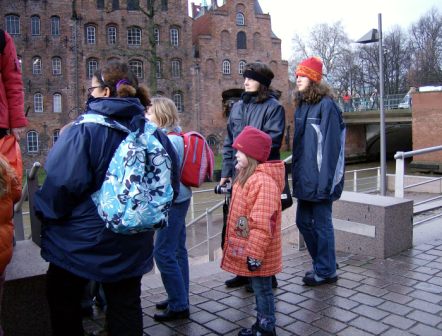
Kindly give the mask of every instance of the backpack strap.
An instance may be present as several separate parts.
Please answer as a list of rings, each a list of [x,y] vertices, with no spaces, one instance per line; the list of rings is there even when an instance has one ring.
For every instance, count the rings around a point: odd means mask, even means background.
[[[131,132],[128,128],[121,124],[111,118],[103,116],[103,115],[91,113],[81,115],[75,122],[74,125],[78,125],[84,123],[93,123],[103,125],[129,134]]]
[[[0,54],[3,54],[4,49],[6,45],[6,41],[5,32],[4,30],[0,29]]]

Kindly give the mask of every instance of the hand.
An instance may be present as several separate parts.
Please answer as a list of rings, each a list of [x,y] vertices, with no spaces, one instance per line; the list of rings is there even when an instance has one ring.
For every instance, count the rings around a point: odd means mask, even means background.
[[[252,272],[255,271],[261,266],[262,262],[259,260],[248,256],[247,259],[247,264],[248,270]]]
[[[25,131],[25,127],[20,127],[22,128],[12,128],[11,130],[11,134],[16,138],[17,142],[19,141],[21,136],[22,136]]]
[[[225,178],[221,178],[219,184],[221,186],[225,185],[226,183],[230,183],[231,181],[231,177],[223,177]]]

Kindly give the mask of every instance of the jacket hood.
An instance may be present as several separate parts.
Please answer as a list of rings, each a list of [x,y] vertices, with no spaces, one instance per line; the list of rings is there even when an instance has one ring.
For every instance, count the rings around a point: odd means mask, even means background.
[[[137,115],[144,115],[144,108],[141,104],[138,98],[95,98],[93,97],[87,100],[87,110],[93,113],[97,113],[119,119],[131,119]]]
[[[264,163],[259,164],[256,169],[256,172],[262,172],[270,176],[276,183],[281,192],[281,194],[284,189],[285,185],[285,166],[283,161],[281,160],[276,160],[272,161],[268,161]]]

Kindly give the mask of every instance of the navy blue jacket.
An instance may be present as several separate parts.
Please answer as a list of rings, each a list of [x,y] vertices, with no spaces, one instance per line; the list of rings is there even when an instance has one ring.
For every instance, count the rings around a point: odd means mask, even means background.
[[[227,134],[224,141],[223,148],[223,157],[221,177],[233,177],[235,173],[236,158],[235,157],[236,151],[232,146],[235,139],[246,126],[252,126],[270,135],[272,139],[272,145],[268,160],[280,160],[280,150],[285,128],[285,112],[284,108],[276,98],[274,94],[271,94],[270,98],[260,103],[256,103],[256,97],[252,96],[248,102],[244,97],[248,93],[243,93],[241,99],[232,106],[227,125]]]
[[[132,235],[117,234],[105,228],[105,224],[99,216],[95,205],[90,197],[101,185],[113,154],[120,143],[128,134],[96,123],[83,123],[72,126],[62,133],[48,155],[45,166],[47,176],[43,185],[35,194],[35,211],[42,221],[41,255],[44,259],[79,276],[102,282],[111,282],[135,276],[141,276],[153,268],[153,232],[145,232]],[[144,108],[136,98],[93,98],[88,103],[87,113],[96,113],[111,117],[132,130],[143,120]],[[179,187],[179,169],[177,157],[172,145],[162,132],[158,131],[161,142],[166,144],[172,157],[175,171],[174,189]]]
[[[292,165],[293,196],[301,200],[316,201],[326,200],[333,201],[340,198],[343,189],[344,177],[345,125],[342,118],[342,113],[331,97],[325,96],[317,104],[310,104],[302,101],[295,112],[295,130],[293,142]]]

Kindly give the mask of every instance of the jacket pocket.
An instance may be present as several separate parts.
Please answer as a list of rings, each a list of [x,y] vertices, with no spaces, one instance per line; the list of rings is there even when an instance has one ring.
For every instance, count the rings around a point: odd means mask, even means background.
[[[227,248],[226,253],[232,261],[233,261],[238,264],[246,266],[246,257],[247,259],[246,253],[247,239],[235,237],[229,237],[227,243]]]

